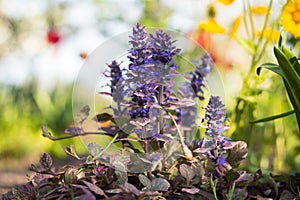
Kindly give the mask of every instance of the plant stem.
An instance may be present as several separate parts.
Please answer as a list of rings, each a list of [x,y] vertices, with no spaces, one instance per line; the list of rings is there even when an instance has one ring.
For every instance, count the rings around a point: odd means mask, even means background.
[[[255,29],[254,25],[253,16],[251,10],[251,5],[249,0],[247,0],[247,6],[249,10],[249,15],[248,13],[249,17],[250,24],[251,30],[251,39],[254,40],[255,36]]]
[[[164,125],[163,114],[163,110],[161,109],[159,109],[159,113],[158,126],[158,132],[159,134],[163,134],[164,130],[163,131]],[[163,90],[163,86],[161,85],[159,85],[158,90],[159,94],[158,92],[158,104],[161,106],[163,102],[163,95],[164,91]],[[163,158],[162,161],[163,159],[162,165],[162,169],[164,170],[166,169],[166,165],[165,160],[166,160],[165,155],[166,154],[162,153]],[[157,142],[158,147],[159,146],[159,142]]]
[[[163,123],[164,125],[163,116],[163,110],[161,109],[159,109],[159,115],[158,128],[159,134],[163,134]],[[161,105],[163,101],[163,87],[161,84],[158,88],[159,91],[158,96],[158,104]]]
[[[179,140],[183,151],[184,153],[185,158],[188,160],[193,160],[193,155],[191,151],[187,146],[184,141],[184,138],[181,133],[180,129],[177,124],[176,121],[170,112],[167,111],[167,112],[169,116],[173,122],[177,130],[179,136]]]
[[[227,197],[228,200],[232,200],[233,195],[235,188],[235,183],[233,183],[233,184],[230,188],[228,195],[228,199]]]
[[[210,181],[211,187],[213,191],[214,199],[214,200],[218,200],[216,189],[217,183],[217,179],[216,182],[212,180],[212,176],[210,179]]]
[[[144,150],[146,155],[146,159],[149,160],[150,158],[149,149],[149,145],[147,137],[146,126],[143,127],[144,133],[144,138],[146,139],[143,139],[144,143]],[[147,171],[147,175],[148,179],[152,180],[152,173],[151,171]]]
[[[258,64],[262,58],[265,53],[266,48],[270,41],[270,37],[263,43],[264,34],[268,24],[270,15],[271,7],[272,9],[273,0],[270,0],[267,13],[264,22],[262,32],[256,41],[254,37],[255,30],[251,8],[250,0],[245,0],[243,6],[244,4],[244,11],[246,14],[244,17],[245,27],[247,31],[248,40],[252,40],[254,45],[254,51],[251,60],[250,67],[246,75],[243,79],[243,82],[240,94],[241,94],[241,98],[237,102],[235,110],[239,112],[239,116],[235,116],[235,119],[232,121],[235,121],[237,125],[235,132],[239,132],[241,118],[248,118],[249,121],[253,120],[254,114],[254,110],[251,110],[250,106],[252,106],[251,103],[246,100],[249,97],[255,97],[251,92],[251,88],[256,82],[255,75],[256,75],[255,71]],[[246,131],[251,132],[254,125],[250,124]],[[247,21],[246,16],[249,18],[250,28],[250,32],[249,29]],[[240,117],[245,114],[247,116]],[[251,31],[252,35],[249,35]],[[249,107],[249,111],[246,111]]]
[[[107,144],[105,148],[97,155],[92,159],[95,160],[99,158],[110,146],[114,143],[118,136],[118,134],[116,134],[114,138],[108,143],[110,144]]]

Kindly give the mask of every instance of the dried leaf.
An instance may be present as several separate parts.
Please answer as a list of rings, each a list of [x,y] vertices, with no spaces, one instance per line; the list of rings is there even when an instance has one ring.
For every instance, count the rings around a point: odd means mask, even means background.
[[[182,192],[185,192],[191,194],[195,194],[199,193],[200,189],[196,188],[182,188]]]
[[[42,125],[41,127],[42,131],[42,135],[45,137],[50,138],[52,138],[51,134],[47,129],[45,125]]]
[[[71,156],[79,160],[81,160],[83,159],[79,157],[75,151],[74,145],[72,144],[70,144],[70,147],[64,147],[64,152],[65,150],[66,154]]]

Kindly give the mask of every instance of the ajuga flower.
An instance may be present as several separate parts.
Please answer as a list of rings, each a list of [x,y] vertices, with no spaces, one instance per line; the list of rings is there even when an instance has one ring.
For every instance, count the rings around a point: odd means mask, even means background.
[[[168,84],[176,72],[173,70],[178,67],[173,63],[173,56],[179,53],[180,50],[175,47],[170,35],[161,30],[157,30],[154,34],[148,34],[145,32],[145,28],[137,24],[133,29],[132,35],[130,36],[131,40],[129,42],[132,47],[129,51],[128,57],[130,61],[129,70],[127,74],[128,78],[127,83],[134,83],[139,87],[146,83],[150,83]]]
[[[233,145],[226,136],[221,135],[229,127],[224,123],[227,119],[225,115],[226,110],[224,108],[225,105],[221,102],[220,97],[216,96],[211,96],[208,104],[205,110],[206,110],[205,119],[203,119],[207,121],[206,131],[205,133],[208,138],[203,138],[198,142],[199,148],[194,151],[204,155],[209,158],[211,164],[213,165],[214,169],[211,174],[213,179],[215,179],[225,174],[224,172],[232,168],[230,164],[226,161],[226,150],[232,148]]]
[[[195,71],[191,73],[193,77],[191,81],[191,86],[193,90],[195,96],[202,100],[205,98],[203,96],[203,92],[202,88],[205,87],[204,80],[205,82],[205,77],[209,74],[212,69],[213,64],[211,59],[209,55],[208,54],[204,54],[201,59],[202,61],[201,63],[196,65],[196,69]]]
[[[114,112],[114,114],[118,115],[122,113],[122,110],[120,104],[125,102],[124,97],[126,94],[125,85],[122,71],[123,72],[120,67],[120,64],[115,61],[112,61],[111,64],[108,64],[108,71],[107,69],[104,73],[104,75],[112,80],[109,81],[112,82],[108,85],[110,88],[110,93],[102,92],[100,93],[102,94],[111,95],[115,103],[117,104],[117,108],[113,108]],[[126,110],[126,108],[123,108],[123,110]]]
[[[157,90],[155,88],[154,84],[150,84],[145,84],[141,87],[137,88],[135,92],[132,94],[131,99],[132,97],[130,104],[131,109],[129,112],[131,116],[131,118],[135,119],[138,118],[150,118],[149,113],[151,105],[152,104],[156,102],[157,102],[156,97]]]
[[[209,101],[208,105],[205,110],[206,110],[205,118],[207,121],[207,128],[205,134],[210,137],[215,138],[222,137],[222,133],[229,127],[225,125],[224,124],[227,119],[225,115],[226,114],[226,110],[224,109],[225,105],[220,101],[220,97],[216,96],[211,96]]]
[[[154,103],[164,106],[168,105],[168,103],[174,100],[170,95],[174,82],[173,77],[178,73],[174,70],[179,67],[174,64],[173,57],[181,51],[174,45],[175,41],[172,40],[170,35],[161,30],[158,30],[151,34],[146,33],[145,28],[138,24],[133,29],[130,38],[131,50],[130,48],[128,57],[130,62],[128,68],[128,70],[126,74],[127,94],[131,99],[128,103],[130,108],[129,113],[132,119],[136,122],[142,121],[146,123],[152,121],[153,128],[157,126],[157,116],[152,115],[153,117],[150,116],[150,112],[159,112],[157,108],[153,108]],[[144,118],[141,120],[138,118]]]
[[[194,103],[185,103],[179,110],[177,118],[178,118],[178,123],[181,123],[182,126],[191,128],[196,126],[196,122],[198,112],[197,110],[197,106],[195,100],[197,98],[200,100],[204,100],[204,91],[206,76],[211,72],[213,65],[212,61],[209,55],[208,54],[204,54],[201,58],[201,62],[195,63],[196,67],[195,71],[191,72],[190,75],[189,82],[186,82],[186,83],[185,87],[181,88],[179,92],[180,92],[182,96],[186,99],[189,99],[189,102],[194,101]]]

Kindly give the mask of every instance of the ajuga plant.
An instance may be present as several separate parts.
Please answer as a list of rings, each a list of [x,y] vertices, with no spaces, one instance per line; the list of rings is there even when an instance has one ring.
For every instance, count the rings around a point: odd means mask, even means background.
[[[170,34],[158,29],[153,34],[147,33],[145,27],[138,24],[132,28],[129,43],[131,47],[128,52],[129,65],[122,66],[123,62],[115,60],[109,63],[104,74],[110,81],[107,92],[100,91],[100,95],[107,95],[111,97],[114,103],[108,108],[111,112],[97,114],[91,118],[109,125],[99,127],[99,132],[93,134],[112,136],[108,146],[102,147],[94,142],[88,144],[89,155],[81,156],[76,154],[74,146],[66,147],[65,152],[83,163],[79,166],[66,166],[56,169],[52,165],[52,159],[49,154],[43,154],[38,165],[32,165],[31,169],[35,174],[26,185],[16,187],[0,198],[5,199],[99,199],[188,199],[239,198],[239,194],[247,194],[247,188],[258,176],[247,175],[245,171],[235,169],[247,155],[247,146],[245,142],[239,141],[234,142],[224,135],[225,131],[229,128],[224,104],[218,96],[208,97],[208,104],[204,105],[206,82],[206,78],[213,68],[213,64],[208,54],[204,54],[195,64],[195,70],[187,74],[182,75],[179,71],[181,66],[176,65],[175,58],[180,52]],[[75,117],[76,127],[66,129],[67,136],[59,138],[53,137],[43,125],[43,136],[53,140],[66,139],[72,137],[89,135],[81,125],[89,116],[89,106],[84,106]],[[187,141],[186,138],[190,138],[194,131],[203,132],[203,138]],[[185,77],[185,82],[179,87],[175,87],[175,77]],[[109,148],[113,143],[120,147],[119,153],[110,153]],[[201,120],[198,114],[202,110],[206,116]]]

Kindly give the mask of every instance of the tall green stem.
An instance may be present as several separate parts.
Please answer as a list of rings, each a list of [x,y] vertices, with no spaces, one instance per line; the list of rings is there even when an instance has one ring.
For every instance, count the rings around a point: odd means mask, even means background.
[[[243,80],[241,91],[241,96],[242,98],[238,100],[235,110],[237,115],[235,117],[235,121],[237,125],[237,129],[234,131],[239,131],[241,118],[248,118],[248,120],[252,120],[254,114],[254,109],[250,107],[251,103],[244,100],[244,97],[250,97],[255,95],[250,92],[252,87],[255,82],[255,70],[257,66],[261,60],[270,41],[270,37],[263,42],[264,35],[269,21],[271,8],[272,8],[273,0],[270,0],[269,3],[267,12],[259,39],[255,40],[255,30],[252,12],[251,11],[251,5],[249,0],[245,0],[244,7],[244,11],[247,15],[246,14],[244,18],[244,22],[247,22],[246,15],[249,19],[250,31],[247,23],[245,23],[245,27],[247,31],[248,39],[249,41],[253,41],[254,50],[248,72]],[[247,131],[251,131],[253,125],[249,125]],[[244,114],[248,115],[245,117],[240,117]],[[245,110],[250,109],[247,111]]]

